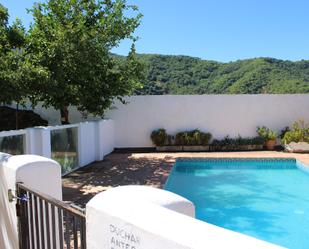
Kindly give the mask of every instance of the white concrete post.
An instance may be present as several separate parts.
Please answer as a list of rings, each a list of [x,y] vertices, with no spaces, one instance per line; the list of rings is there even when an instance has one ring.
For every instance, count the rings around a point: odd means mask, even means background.
[[[101,120],[96,122],[96,160],[99,161],[104,159],[104,156],[110,153],[114,150],[114,124],[112,120]]]
[[[125,186],[108,190],[97,195],[86,205],[87,249],[116,249],[120,248],[131,249],[156,249],[160,248],[177,249],[203,249],[207,248],[212,249],[232,248],[245,249],[276,249],[283,248],[278,246],[238,233],[225,229],[194,219],[194,207],[192,203],[182,197],[167,191],[143,186]]]
[[[26,153],[29,154],[40,155],[49,158],[51,158],[51,140],[50,131],[48,127],[36,127],[34,128],[30,128],[26,129]]]
[[[0,154],[0,232],[0,248],[11,249],[18,249],[17,225],[16,208],[15,209],[16,201],[10,203],[8,199],[8,190],[11,189],[13,193],[15,193],[16,187],[16,183],[21,182],[30,189],[38,190],[43,193],[62,201],[61,166],[53,160],[34,155],[24,155],[12,156]]]
[[[79,123],[78,132],[78,145],[79,163],[79,167],[84,166],[94,161],[95,161],[96,155],[96,148],[95,150],[96,142],[95,144],[97,134],[95,133],[96,131],[96,126],[95,122],[81,122],[83,123]]]
[[[26,131],[26,136],[25,134],[26,140],[26,146],[25,153],[28,154],[35,154],[36,150],[35,141],[36,141],[34,137],[34,129],[32,128],[27,128]]]

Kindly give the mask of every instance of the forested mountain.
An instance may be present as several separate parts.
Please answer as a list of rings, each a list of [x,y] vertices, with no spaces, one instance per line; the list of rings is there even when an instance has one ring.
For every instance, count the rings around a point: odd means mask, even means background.
[[[286,61],[270,58],[258,58],[225,63],[221,63],[213,61],[209,61],[187,56],[176,56],[158,55],[140,54],[140,59],[145,65],[145,74],[144,87],[136,91],[136,94],[247,94],[270,93],[309,93],[309,61],[297,61],[299,62]]]

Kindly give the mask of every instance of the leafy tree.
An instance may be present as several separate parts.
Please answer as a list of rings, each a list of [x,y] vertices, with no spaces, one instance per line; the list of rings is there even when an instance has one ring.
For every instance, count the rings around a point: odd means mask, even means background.
[[[25,34],[24,29],[21,24],[19,20],[16,20],[12,26],[9,26],[8,21],[8,10],[4,6],[0,4],[0,62],[1,60],[0,69],[0,103],[6,104],[10,104],[14,101],[17,102],[21,102],[25,94],[25,88],[23,88],[21,84],[21,80],[22,76],[19,70],[21,62],[21,53],[20,49],[23,47],[25,39]]]
[[[67,107],[72,104],[81,111],[99,115],[103,115],[105,109],[110,106],[114,98],[122,100],[123,96],[130,95],[134,89],[140,86],[139,82],[142,75],[142,65],[136,60],[134,45],[136,38],[132,35],[140,23],[141,16],[136,6],[128,5],[125,0],[50,0],[46,3],[38,3],[30,10],[34,18],[34,22],[29,31],[28,45],[26,50],[33,64],[43,66],[49,73],[48,79],[30,87],[35,91],[34,102],[43,101],[45,107],[52,106],[61,111],[61,120],[63,124],[68,123],[68,114]],[[112,56],[111,50],[119,45],[123,39],[130,39],[133,45],[129,54],[125,60],[119,61]]]
[[[0,81],[0,104],[9,104],[16,103],[16,129],[18,129],[18,106],[24,102],[27,98],[31,96],[31,90],[28,83],[40,81],[46,76],[45,71],[40,67],[34,67],[29,61],[24,52],[24,47],[26,43],[26,32],[20,20],[16,19],[12,25],[9,25],[8,20],[9,16],[8,11],[4,6],[0,4]]]

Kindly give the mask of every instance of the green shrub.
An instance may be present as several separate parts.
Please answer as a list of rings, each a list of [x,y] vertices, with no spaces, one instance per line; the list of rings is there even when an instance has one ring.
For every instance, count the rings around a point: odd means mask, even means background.
[[[257,133],[258,133],[260,137],[264,139],[264,141],[273,140],[275,140],[278,136],[278,134],[274,131],[264,126],[262,127],[257,127]]]
[[[195,129],[195,130],[185,132],[185,145],[200,145],[201,136],[201,132],[199,130]]]
[[[175,139],[175,144],[178,145],[184,145],[185,143],[185,132],[180,132],[176,134]]]
[[[151,139],[154,145],[158,146],[162,146],[164,145],[167,138],[167,134],[165,130],[166,129],[159,129],[152,131],[151,135]]]
[[[251,145],[263,145],[264,143],[264,139],[258,136],[259,137],[254,137],[249,139],[248,144]]]
[[[209,142],[211,138],[211,134],[202,132],[197,129],[194,130],[181,132],[180,132],[176,134],[175,139],[175,144],[178,145],[183,145],[190,146],[190,145],[194,146],[203,145],[207,145]]]
[[[201,140],[201,145],[208,145],[212,137],[211,133],[206,133],[202,132],[201,135],[200,142]]]
[[[228,136],[227,135],[224,139],[220,140],[217,139],[213,140],[212,145],[217,146],[231,146],[250,145],[263,145],[264,143],[264,139],[260,137],[251,137],[243,138],[240,136],[239,136],[236,138],[231,138]]]
[[[292,130],[285,132],[283,139],[282,139],[285,144],[288,144],[292,142],[308,142],[309,144],[309,124],[304,124],[306,123],[302,120],[299,121],[294,123],[292,127]]]
[[[280,139],[283,139],[286,133],[287,132],[291,131],[289,127],[288,126],[286,127],[285,128],[281,130],[280,135],[279,134]]]
[[[174,136],[170,135],[167,135],[167,140],[166,145],[173,145],[174,143],[174,138],[175,140]]]
[[[227,146],[236,145],[236,139],[230,138],[229,136],[225,136],[223,139],[219,140],[220,139],[215,139],[213,140],[212,145],[217,146]]]
[[[242,138],[241,136],[237,136],[239,137],[234,140],[236,140],[235,143],[237,145],[262,145],[264,144],[264,140],[263,138],[259,136],[255,137],[250,137]]]

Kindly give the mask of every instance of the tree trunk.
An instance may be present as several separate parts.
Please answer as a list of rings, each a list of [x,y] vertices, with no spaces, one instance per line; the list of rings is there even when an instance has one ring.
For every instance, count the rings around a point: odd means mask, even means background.
[[[68,128],[70,129],[65,129],[67,134],[67,139],[66,150],[69,151],[74,151],[75,146],[73,142],[73,134],[72,129]],[[69,116],[68,106],[64,106],[60,111],[61,115],[61,124],[64,125],[70,124],[69,120]]]
[[[70,124],[69,121],[69,115],[68,106],[64,106],[64,107],[60,109],[61,119],[61,124],[63,125]]]

